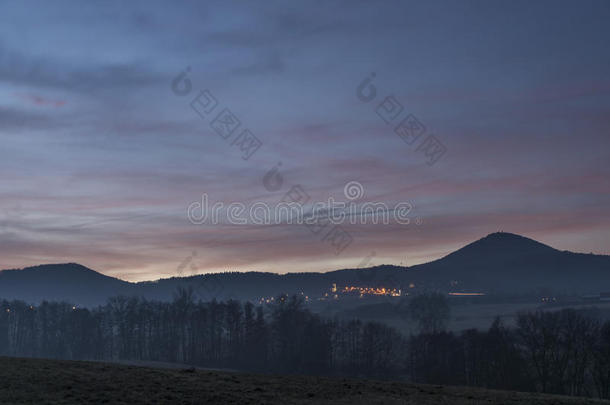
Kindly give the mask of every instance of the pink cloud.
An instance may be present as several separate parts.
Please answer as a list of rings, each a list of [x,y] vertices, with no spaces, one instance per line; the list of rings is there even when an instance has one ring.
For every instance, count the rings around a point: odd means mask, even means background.
[[[35,105],[42,106],[61,107],[66,104],[66,100],[54,100],[42,97],[38,95],[32,94],[16,94],[16,96],[31,103]]]

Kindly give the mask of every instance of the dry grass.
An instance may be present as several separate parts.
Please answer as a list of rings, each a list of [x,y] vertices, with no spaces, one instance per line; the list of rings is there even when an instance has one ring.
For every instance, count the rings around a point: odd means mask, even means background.
[[[362,380],[292,376],[270,376],[188,369],[164,369],[101,363],[28,359],[0,358],[0,404],[74,404],[91,403],[124,404],[299,404],[313,403],[330,404],[449,404],[453,405],[498,404],[610,404],[609,402],[586,399],[457,387],[434,386]]]

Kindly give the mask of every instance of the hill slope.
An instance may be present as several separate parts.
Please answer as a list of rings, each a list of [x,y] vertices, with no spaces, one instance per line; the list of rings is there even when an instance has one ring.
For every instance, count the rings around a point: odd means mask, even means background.
[[[602,291],[610,291],[610,256],[575,253],[557,250],[529,238],[509,233],[494,233],[470,244],[438,260],[411,268],[416,279],[446,289],[451,281],[457,281],[456,289],[481,290],[496,292],[522,293],[538,290],[573,293],[598,293]]]
[[[406,404],[429,405],[438,404],[467,405],[480,404],[545,405],[577,405],[610,404],[608,401],[537,394],[487,390],[474,388],[435,386],[365,380],[294,376],[279,376],[257,375],[189,369],[177,370],[139,367],[100,363],[30,359],[0,358],[0,404],[38,404],[47,403],[70,404],[95,403],[130,404],[159,404],[164,403],[187,404],[328,404]]]
[[[572,293],[597,293],[610,290],[610,256],[575,253],[557,250],[529,238],[508,233],[493,233],[437,260],[412,267],[403,267],[386,265],[363,269],[346,269],[323,273],[292,273],[283,275],[257,272],[212,274],[180,278],[164,279],[152,282],[130,283],[102,275],[88,268],[75,264],[46,265],[17,270],[0,271],[0,298],[15,298],[35,303],[41,300],[67,300],[79,305],[95,305],[104,303],[108,297],[119,295],[136,295],[158,300],[171,300],[178,286],[193,287],[198,297],[203,300],[235,298],[240,299],[257,299],[285,293],[319,296],[328,291],[333,283],[339,285],[381,286],[407,289],[412,282],[418,291],[426,290],[499,292],[517,294],[545,291]]]
[[[80,305],[95,305],[105,302],[108,297],[119,295],[130,295],[135,293],[135,285],[121,280],[103,275],[81,265],[73,263],[62,264],[44,265],[26,268],[21,270],[6,270],[0,271],[0,297],[6,299],[19,299],[31,303],[37,303],[43,300],[56,301],[65,300]]]

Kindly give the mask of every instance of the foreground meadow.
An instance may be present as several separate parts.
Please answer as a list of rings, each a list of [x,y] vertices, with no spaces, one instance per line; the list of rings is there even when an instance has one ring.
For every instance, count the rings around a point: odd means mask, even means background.
[[[472,388],[423,385],[365,380],[300,376],[280,376],[247,374],[188,368],[157,368],[105,363],[12,358],[0,357],[0,404],[71,404],[94,403],[119,404],[306,404],[310,403],[333,404],[441,404],[464,405],[487,404],[567,404],[610,404],[610,402],[580,398],[488,390]]]

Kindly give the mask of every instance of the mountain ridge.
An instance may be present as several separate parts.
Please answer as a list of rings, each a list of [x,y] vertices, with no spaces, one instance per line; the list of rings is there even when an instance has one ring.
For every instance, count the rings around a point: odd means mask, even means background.
[[[380,265],[366,268],[339,269],[326,272],[295,273],[243,272],[219,273],[169,278],[133,283],[104,275],[77,263],[52,264],[0,271],[0,298],[16,298],[36,303],[43,299],[66,300],[85,305],[102,304],[109,296],[134,295],[150,299],[169,300],[176,288],[191,286],[204,297],[252,299],[286,293],[319,294],[328,290],[333,283],[340,285],[385,286],[407,287],[414,284],[418,291],[437,290],[484,291],[490,293],[508,293],[515,294],[546,290],[570,293],[597,293],[603,290],[610,291],[610,256],[562,251],[527,237],[506,232],[495,232],[468,244],[436,260],[412,266]]]

